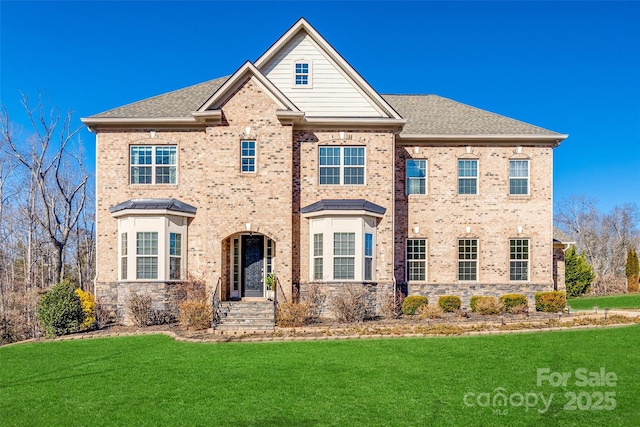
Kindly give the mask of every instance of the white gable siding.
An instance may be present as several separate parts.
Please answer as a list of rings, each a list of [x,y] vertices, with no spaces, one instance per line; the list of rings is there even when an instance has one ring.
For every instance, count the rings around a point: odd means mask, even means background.
[[[351,80],[344,75],[330,59],[326,57],[313,40],[307,34],[300,34],[279,52],[277,56],[270,60],[261,70],[271,82],[281,90],[299,109],[311,117],[385,117]],[[311,63],[311,87],[293,87],[293,64],[301,59]]]

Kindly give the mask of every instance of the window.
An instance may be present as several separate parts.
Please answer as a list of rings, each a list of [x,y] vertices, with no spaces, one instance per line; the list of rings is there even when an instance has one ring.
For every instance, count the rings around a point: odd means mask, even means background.
[[[128,274],[127,275],[128,265],[128,251],[127,246],[128,244],[127,233],[121,233],[121,249],[120,253],[121,257],[120,270],[120,274],[121,280],[127,280]]]
[[[458,242],[458,280],[463,281],[473,281],[477,280],[477,270],[478,248],[478,243],[477,239],[460,239]]]
[[[324,147],[319,147],[319,183],[322,185],[364,185],[365,165],[365,147],[334,147],[326,146]]]
[[[372,280],[373,274],[372,272],[373,268],[373,235],[370,233],[365,233],[364,246],[364,280]]]
[[[136,279],[158,279],[158,232],[138,232],[136,236]]]
[[[239,239],[234,237],[233,242],[233,252],[232,256],[233,258],[232,262],[233,266],[233,288],[234,294],[239,295],[240,271],[239,254],[240,252]]]
[[[529,278],[529,271],[528,267],[529,263],[529,239],[510,239],[510,281],[527,281]]]
[[[509,195],[529,195],[529,160],[509,160]]]
[[[177,146],[130,146],[130,184],[177,184]]]
[[[256,148],[254,140],[242,140],[241,143],[241,172],[256,172]]]
[[[310,79],[310,64],[302,62],[294,64],[295,70],[295,86],[309,86],[310,82],[309,77]]]
[[[323,278],[323,240],[323,233],[317,233],[313,235],[313,276],[314,280],[322,280]]]
[[[406,178],[407,194],[426,194],[426,160],[415,160],[411,159],[406,161]]]
[[[426,281],[426,239],[409,239],[407,242],[407,281]]]
[[[466,194],[473,195],[477,194],[478,160],[462,160],[458,160],[458,194]]]
[[[181,277],[181,269],[182,247],[182,235],[178,233],[170,233],[170,239],[169,262],[170,272],[169,276],[170,280],[179,280]]]
[[[334,274],[333,279],[355,279],[355,233],[341,233],[334,233]]]

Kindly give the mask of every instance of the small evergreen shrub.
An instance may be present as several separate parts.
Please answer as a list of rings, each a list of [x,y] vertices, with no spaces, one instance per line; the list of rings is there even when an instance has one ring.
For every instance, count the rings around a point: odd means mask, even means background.
[[[84,315],[84,319],[81,325],[81,329],[89,329],[95,326],[96,322],[96,313],[95,300],[93,295],[79,288],[75,290],[75,291],[79,298],[81,303]]]
[[[476,312],[476,305],[478,301],[484,298],[486,298],[485,296],[473,295],[470,299],[470,309],[472,312]]]
[[[559,291],[550,291],[546,292],[536,292],[534,296],[535,297],[536,309],[537,311],[548,312],[558,312],[563,310],[565,306],[566,302],[566,296],[565,292]]]
[[[490,315],[501,314],[504,310],[504,305],[497,297],[489,296],[485,296],[477,299],[475,306],[475,312],[482,315]]]
[[[70,281],[66,280],[56,285],[42,295],[37,305],[37,312],[38,318],[42,324],[46,335],[52,337],[70,333],[78,330],[85,319],[85,314],[79,297]]]
[[[528,307],[528,302],[527,297],[523,294],[505,294],[500,297],[500,301],[504,304],[504,308],[507,313],[512,313],[512,309],[517,306],[521,306]]]
[[[428,299],[426,296],[416,295],[412,295],[404,298],[402,306],[402,313],[406,315],[414,315],[419,308],[423,306],[428,304]]]
[[[438,305],[442,308],[444,312],[455,312],[460,309],[461,305],[461,299],[456,296],[440,296],[438,300]]]
[[[434,319],[441,318],[443,314],[443,311],[441,307],[437,305],[432,305],[424,304],[417,309],[417,314],[418,318],[423,320],[430,319]]]

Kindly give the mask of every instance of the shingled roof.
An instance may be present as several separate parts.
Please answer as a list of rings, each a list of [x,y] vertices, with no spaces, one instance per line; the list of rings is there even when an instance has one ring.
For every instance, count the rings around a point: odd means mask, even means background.
[[[400,136],[411,135],[506,135],[545,136],[563,138],[567,136],[561,134],[439,96],[435,95],[381,95],[406,121]],[[194,111],[198,110],[230,76],[226,76],[126,105],[90,117],[93,118],[136,119],[155,118],[191,118]]]

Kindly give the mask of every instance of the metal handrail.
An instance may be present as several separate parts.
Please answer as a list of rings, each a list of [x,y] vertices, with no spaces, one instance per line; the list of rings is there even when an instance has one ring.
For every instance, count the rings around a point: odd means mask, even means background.
[[[221,315],[221,301],[220,296],[221,276],[217,282],[216,287],[213,293],[212,298],[212,328],[216,329],[214,328],[220,323]]]

